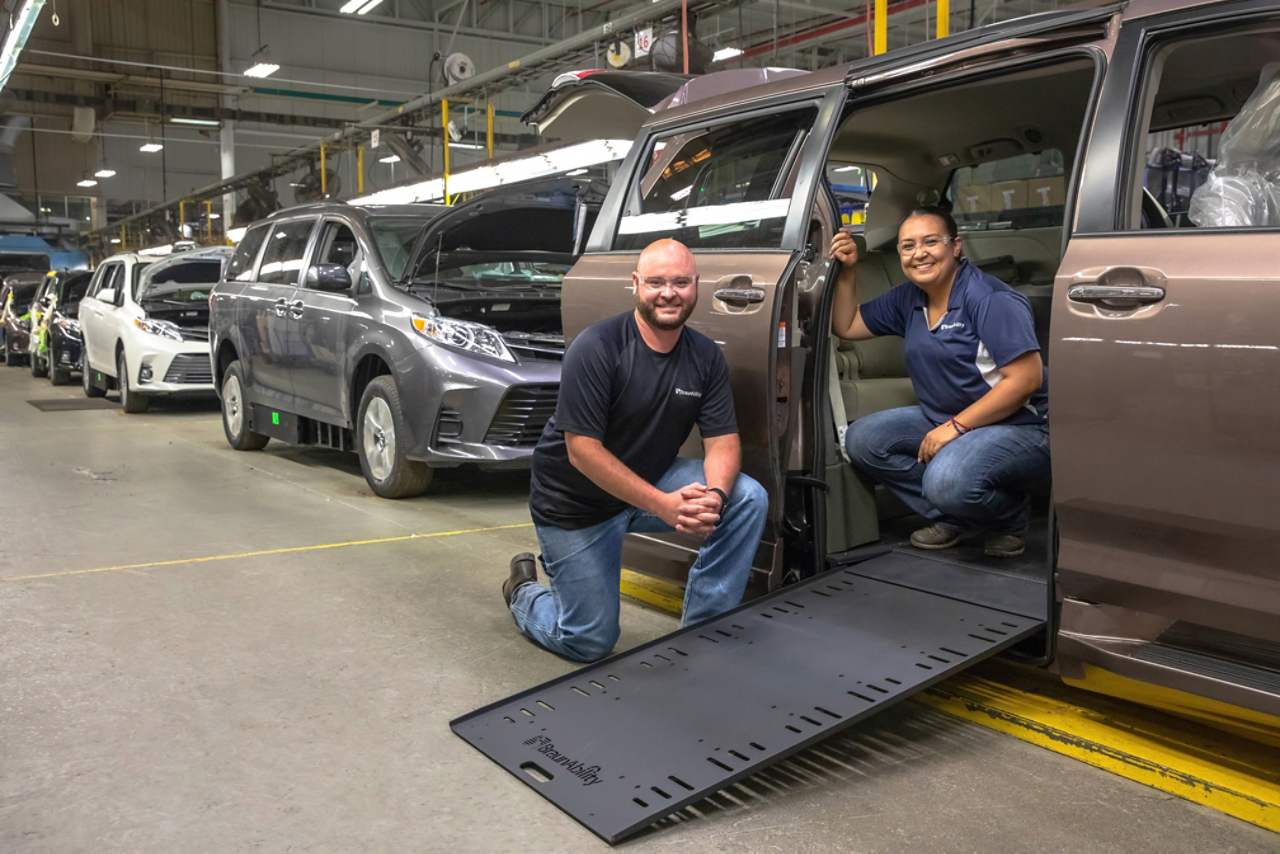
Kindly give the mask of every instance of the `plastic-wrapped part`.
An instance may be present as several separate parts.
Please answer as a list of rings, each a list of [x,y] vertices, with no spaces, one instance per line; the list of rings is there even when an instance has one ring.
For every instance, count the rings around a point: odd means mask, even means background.
[[[1187,216],[1198,226],[1214,228],[1280,225],[1280,62],[1264,65],[1257,86],[1236,117],[1229,122],[1223,133],[1215,166],[1205,183],[1193,193]]]

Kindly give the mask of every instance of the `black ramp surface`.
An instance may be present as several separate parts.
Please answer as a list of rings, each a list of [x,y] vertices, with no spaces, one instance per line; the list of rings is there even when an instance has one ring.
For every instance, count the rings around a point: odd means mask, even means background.
[[[117,409],[121,406],[118,401],[101,398],[58,398],[60,399],[32,400],[26,401],[32,406],[43,412],[56,412],[107,409]]]
[[[1043,625],[1042,619],[973,604],[839,568],[776,592],[701,625],[677,632],[451,721],[453,731],[609,843],[616,841],[1032,634]],[[914,559],[891,554],[857,565],[864,572],[879,561]]]

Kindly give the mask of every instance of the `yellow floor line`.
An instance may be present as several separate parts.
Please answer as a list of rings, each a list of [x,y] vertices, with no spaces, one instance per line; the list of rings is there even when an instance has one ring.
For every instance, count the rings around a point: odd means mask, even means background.
[[[393,537],[283,548],[242,553],[178,559],[145,563],[1,578],[2,582],[11,582],[108,572],[132,570],[237,559],[367,545],[381,544],[418,539],[445,537],[510,529],[532,527],[533,523],[516,524],[430,533],[418,533]]]
[[[679,616],[682,609],[684,589],[673,583],[642,575],[623,568],[620,585],[622,594]]]
[[[988,661],[972,672],[960,673],[913,697],[914,701],[1007,734],[1274,831],[1280,831],[1280,751],[1165,714],[1067,686],[1052,674],[1000,661]],[[622,593],[678,615],[683,591],[677,585],[623,570]]]

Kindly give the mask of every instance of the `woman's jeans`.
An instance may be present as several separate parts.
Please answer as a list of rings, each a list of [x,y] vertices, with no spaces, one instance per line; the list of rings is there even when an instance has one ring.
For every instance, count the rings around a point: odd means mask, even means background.
[[[973,430],[947,443],[927,465],[916,460],[924,436],[936,427],[916,405],[877,412],[851,423],[846,434],[846,448],[855,466],[887,488],[914,511],[932,522],[939,522],[965,529],[978,529],[991,534],[1021,533],[1028,527],[1030,513],[1029,491],[1051,480],[1048,425],[992,425]]]
[[[550,590],[534,583],[519,587],[512,598],[511,612],[522,633],[554,652],[576,661],[595,661],[610,654],[619,637],[620,579],[623,541],[627,532],[662,533],[674,531],[664,521],[642,510],[630,507],[610,520],[583,529],[568,530],[547,526],[536,526],[541,551],[540,560],[550,583]],[[768,503],[766,491],[752,478],[739,473],[722,521],[704,541],[690,570],[684,598],[682,626],[693,625],[718,615],[740,604],[764,526]],[[705,483],[702,460],[678,459],[654,486],[667,494],[694,483]]]

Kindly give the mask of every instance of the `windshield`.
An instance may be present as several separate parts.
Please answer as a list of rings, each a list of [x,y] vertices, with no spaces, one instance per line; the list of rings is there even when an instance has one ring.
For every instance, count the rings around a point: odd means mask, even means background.
[[[471,263],[464,263],[459,259],[441,258],[441,269],[432,275],[428,273],[428,277],[452,284],[470,284],[482,287],[519,286],[532,284],[558,286],[572,266],[572,262],[555,259],[543,260],[493,260],[477,259]]]
[[[369,226],[386,270],[393,280],[399,280],[403,274],[410,255],[420,233],[432,217],[420,216],[418,217],[374,217],[369,220]]]
[[[91,274],[83,274],[72,279],[67,282],[65,288],[65,294],[62,300],[64,304],[74,303],[80,301],[85,295],[92,278]]]
[[[172,266],[156,274],[154,278],[146,284],[138,300],[140,302],[157,301],[185,303],[190,302],[207,302],[210,290],[219,279],[222,269],[222,259],[209,259],[189,262]]]
[[[139,286],[141,279],[143,270],[153,262],[147,261],[139,261],[134,264],[132,271],[132,275],[131,290],[134,296],[135,301],[138,301]]]

